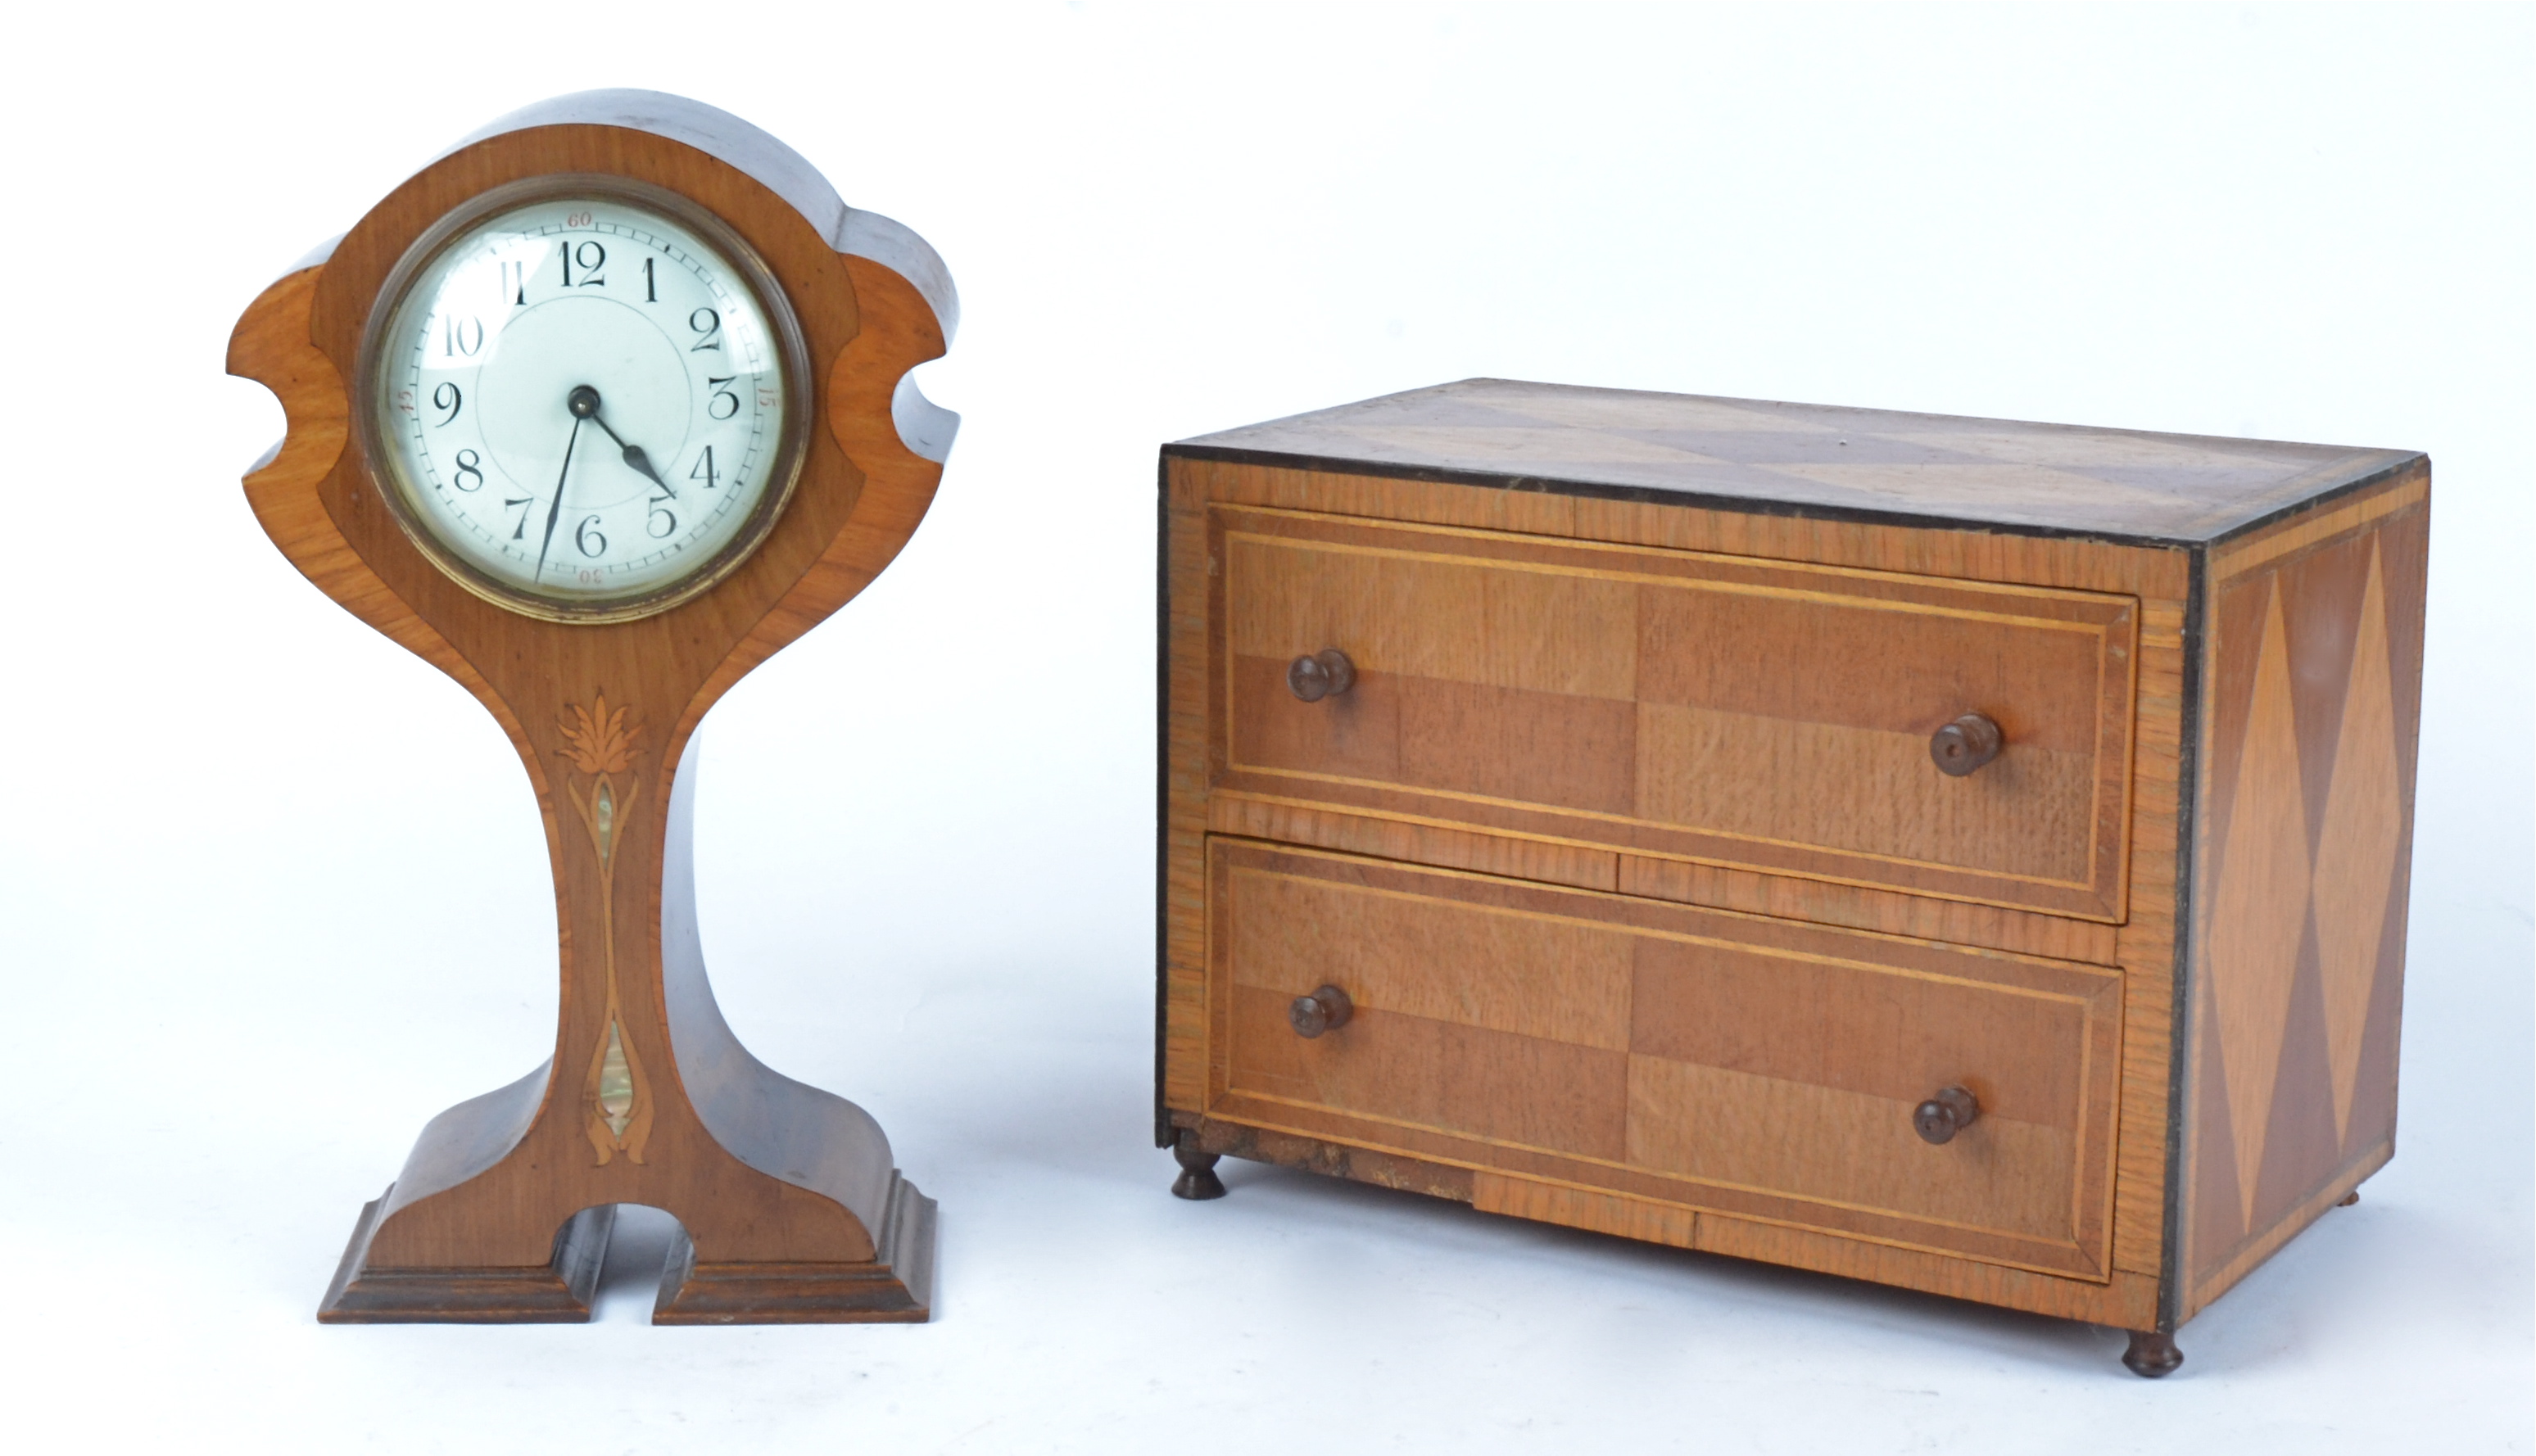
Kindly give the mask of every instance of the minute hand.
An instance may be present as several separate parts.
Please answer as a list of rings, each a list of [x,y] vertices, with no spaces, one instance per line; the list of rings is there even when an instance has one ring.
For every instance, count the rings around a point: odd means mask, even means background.
[[[606,422],[602,414],[594,411],[591,417],[621,449],[623,462],[655,482],[672,499],[677,498],[677,492],[652,466],[645,451],[640,447],[626,443]]]
[[[565,481],[568,477],[571,455],[576,442],[581,418],[576,414],[571,431],[545,528],[534,580],[541,579],[543,563],[547,554],[559,516],[561,500]]]

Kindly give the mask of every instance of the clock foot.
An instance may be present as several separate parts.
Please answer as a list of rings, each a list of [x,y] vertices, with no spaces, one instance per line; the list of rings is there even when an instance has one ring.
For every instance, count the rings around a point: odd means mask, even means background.
[[[2360,1193],[2356,1188],[2343,1198],[2339,1200],[2335,1206],[2340,1207],[2349,1207],[2360,1203]]]
[[[1172,1186],[1173,1194],[1182,1199],[1205,1200],[1225,1197],[1227,1190],[1214,1171],[1221,1155],[1199,1152],[1194,1131],[1182,1130],[1173,1149],[1173,1157],[1182,1171]]]
[[[741,1323],[920,1323],[930,1319],[937,1221],[937,1203],[895,1172],[873,1259],[866,1263],[701,1262],[682,1228],[666,1259],[652,1322],[664,1325],[708,1325]]]
[[[2185,1361],[2170,1332],[2148,1331],[2132,1331],[2122,1362],[2134,1373],[2144,1378],[2161,1378],[2175,1371]]]
[[[596,1206],[571,1216],[557,1234],[550,1262],[544,1266],[406,1268],[366,1266],[370,1245],[394,1188],[365,1206],[317,1316],[325,1323],[577,1323],[590,1321],[592,1300],[615,1217],[614,1204]]]

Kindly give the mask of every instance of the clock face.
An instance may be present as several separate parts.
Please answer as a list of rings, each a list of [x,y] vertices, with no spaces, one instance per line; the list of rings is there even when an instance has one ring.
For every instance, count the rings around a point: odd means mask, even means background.
[[[664,609],[717,582],[764,538],[792,485],[803,420],[799,334],[780,291],[743,243],[682,200],[613,185],[559,189],[551,178],[534,201],[481,200],[423,236],[392,276],[366,350],[373,447],[401,520],[426,553],[469,589],[517,609],[559,619],[614,620]]]

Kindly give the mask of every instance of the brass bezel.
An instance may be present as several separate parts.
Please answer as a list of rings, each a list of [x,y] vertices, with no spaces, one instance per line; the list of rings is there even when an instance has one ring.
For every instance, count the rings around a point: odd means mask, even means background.
[[[640,179],[601,173],[552,173],[516,180],[484,191],[450,211],[415,238],[386,277],[363,327],[354,385],[355,412],[367,475],[404,534],[426,559],[468,592],[508,610],[556,623],[599,625],[652,616],[693,600],[730,576],[770,535],[796,488],[816,410],[806,342],[789,296],[753,245],[719,216],[682,194]],[[661,588],[628,598],[594,601],[562,601],[496,580],[458,554],[423,520],[382,432],[381,353],[389,321],[401,310],[419,276],[452,241],[492,216],[539,202],[567,198],[611,199],[661,213],[720,251],[739,284],[753,294],[774,335],[787,414],[761,498],[733,538],[692,572]]]

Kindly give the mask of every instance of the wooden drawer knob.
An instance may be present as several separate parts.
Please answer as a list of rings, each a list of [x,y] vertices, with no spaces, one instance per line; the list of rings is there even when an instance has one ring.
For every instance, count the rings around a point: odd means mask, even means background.
[[[1344,990],[1334,985],[1323,985],[1311,994],[1298,997],[1290,1004],[1290,1022],[1297,1035],[1311,1040],[1343,1026],[1352,1018],[1353,1001]]]
[[[2001,731],[1995,722],[1978,713],[1968,713],[1937,729],[1931,739],[1931,755],[1939,771],[1959,778],[1970,774],[1997,757],[2003,743]]]
[[[1356,675],[1352,662],[1345,654],[1334,648],[1295,659],[1288,669],[1287,684],[1296,697],[1307,703],[1346,693],[1353,685]]]
[[[1914,1128],[1922,1139],[1933,1145],[1941,1145],[1951,1140],[1957,1133],[1977,1120],[1980,1114],[1979,1105],[1972,1093],[1958,1085],[1941,1090],[1916,1108],[1913,1116]]]

